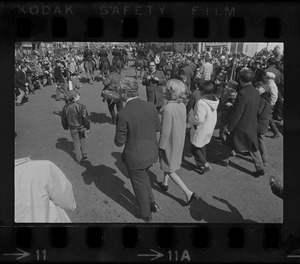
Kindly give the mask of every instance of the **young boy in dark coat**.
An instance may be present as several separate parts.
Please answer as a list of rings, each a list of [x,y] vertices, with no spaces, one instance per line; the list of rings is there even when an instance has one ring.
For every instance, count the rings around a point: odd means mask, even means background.
[[[259,106],[257,121],[257,133],[259,149],[262,158],[263,164],[264,167],[265,165],[266,167],[268,158],[267,156],[267,152],[264,140],[264,136],[267,131],[268,131],[269,123],[272,114],[271,109],[270,103],[271,99],[271,95],[268,91],[267,93],[264,88],[258,83],[256,87],[260,94],[261,98]]]

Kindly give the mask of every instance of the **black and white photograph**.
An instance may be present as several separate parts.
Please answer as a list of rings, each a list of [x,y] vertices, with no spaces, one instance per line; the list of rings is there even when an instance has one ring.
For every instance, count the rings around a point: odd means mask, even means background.
[[[15,223],[138,223],[191,223],[283,223],[283,192],[284,86],[284,42],[265,42],[15,42],[15,117],[15,187],[15,204],[14,217]]]

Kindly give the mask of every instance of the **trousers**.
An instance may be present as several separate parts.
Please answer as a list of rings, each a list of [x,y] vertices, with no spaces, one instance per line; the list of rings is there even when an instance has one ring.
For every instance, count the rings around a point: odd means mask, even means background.
[[[249,151],[250,154],[253,162],[257,171],[263,170],[264,169],[261,155],[259,150],[254,150],[256,151]],[[223,146],[222,159],[224,160],[228,160],[230,156],[233,149],[233,148],[225,144]]]
[[[279,131],[273,119],[273,112],[274,106],[271,106],[271,117],[269,121],[269,125],[271,129],[271,130],[274,134],[274,135],[279,133]]]
[[[86,141],[85,134],[83,129],[80,130],[76,129],[71,129],[70,131],[73,141],[73,143],[77,161],[81,161],[83,156],[87,154],[86,149]]]
[[[23,91],[24,90],[18,89],[20,93],[17,97],[17,98],[16,102],[21,104],[23,99],[25,95],[25,92]]]
[[[139,209],[141,218],[142,217],[149,217],[151,214],[150,204],[155,202],[150,181],[148,172],[149,168],[145,168],[147,169],[135,170],[128,170],[132,185],[137,202]]]
[[[197,167],[203,167],[206,162],[207,164],[206,157],[206,145],[205,145],[201,148],[199,148],[195,146],[192,144],[191,143],[192,152],[194,156],[194,157]]]
[[[262,158],[262,162],[265,163],[266,163],[268,159],[266,145],[265,147],[264,134],[259,134],[257,135],[258,139],[259,150]]]

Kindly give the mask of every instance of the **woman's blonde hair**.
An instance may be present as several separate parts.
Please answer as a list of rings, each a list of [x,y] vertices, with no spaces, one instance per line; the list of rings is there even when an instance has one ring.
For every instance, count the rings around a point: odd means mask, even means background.
[[[186,97],[186,88],[185,84],[181,81],[177,79],[169,79],[166,84],[166,88],[170,93],[170,97],[169,99],[177,101],[183,101]]]

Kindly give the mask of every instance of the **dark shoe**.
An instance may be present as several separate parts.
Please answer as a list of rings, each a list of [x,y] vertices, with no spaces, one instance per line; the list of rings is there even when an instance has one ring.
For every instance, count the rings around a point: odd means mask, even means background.
[[[270,137],[273,139],[276,139],[282,136],[283,135],[279,132],[274,135]]]
[[[156,213],[160,211],[160,207],[155,203],[151,203],[150,208],[150,209],[152,213]]]
[[[161,182],[158,183],[158,184],[161,189],[167,192],[168,190],[168,185],[165,185]]]
[[[259,170],[252,173],[252,176],[257,177],[264,176],[266,174],[265,170],[261,169],[263,170]]]
[[[279,181],[280,180],[275,179],[272,175],[272,177],[270,177],[270,186],[273,193],[274,194],[278,197],[282,199],[283,199],[283,187]]]
[[[195,170],[201,174],[201,175],[205,173],[205,167],[203,166],[197,166]]]
[[[142,217],[142,218],[146,223],[150,223],[152,220],[152,216],[151,215],[147,217]]]
[[[15,105],[17,106],[21,106],[22,104],[17,102]]]
[[[217,163],[218,164],[222,166],[227,167],[229,166],[229,160],[218,160]]]
[[[192,202],[200,198],[196,195],[198,194],[193,193],[191,197],[187,203],[186,206],[190,206],[188,205],[192,204]]]
[[[278,121],[282,121],[283,119],[284,118],[277,116],[279,117],[275,117],[274,120]]]
[[[196,171],[200,171],[199,172],[201,175],[211,170],[213,168],[209,165],[207,166],[198,166],[196,167]]]
[[[82,160],[86,160],[87,159],[87,155],[85,154],[86,155],[82,155]]]

